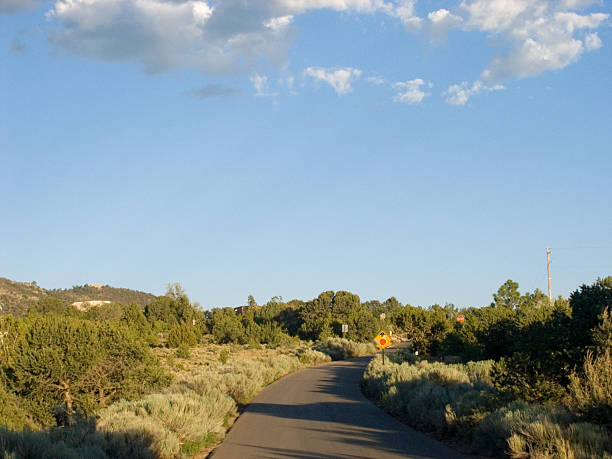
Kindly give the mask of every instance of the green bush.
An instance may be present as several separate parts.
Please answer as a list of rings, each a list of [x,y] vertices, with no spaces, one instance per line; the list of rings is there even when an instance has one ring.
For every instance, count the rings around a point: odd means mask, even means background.
[[[197,338],[192,326],[185,323],[172,326],[168,334],[167,343],[168,347],[173,348],[177,348],[183,346],[187,347],[191,347],[195,345],[197,341]]]
[[[154,437],[144,432],[102,432],[97,430],[95,420],[89,419],[70,427],[54,428],[42,431],[33,431],[27,430],[16,432],[0,426],[0,449],[6,458],[24,459],[29,458],[72,459],[91,458],[98,459],[122,457],[128,457],[138,459],[152,459],[158,456],[151,446],[154,442]]]
[[[212,435],[222,438],[225,432],[225,417],[234,411],[235,406],[231,398],[212,387],[208,387],[199,393],[185,386],[174,388],[182,392],[149,395],[140,400],[118,402],[99,412],[98,428],[104,432],[142,432],[155,440],[151,446],[157,457],[170,458],[179,455],[181,444],[191,443],[191,447]]]
[[[245,337],[244,328],[240,320],[237,316],[233,309],[229,308],[224,309],[218,309],[213,311],[212,319],[213,323],[212,328],[212,333],[214,336],[216,342],[220,344],[233,343],[238,343]]]
[[[328,339],[319,343],[312,348],[315,350],[330,356],[333,361],[342,360],[373,354],[376,350],[376,349],[373,343],[360,343],[341,338],[328,338]]]
[[[384,366],[379,355],[368,365],[362,383],[365,394],[380,402],[387,411],[417,428],[443,435],[459,433],[468,437],[476,425],[490,413],[501,405],[497,392],[487,381],[486,372],[493,362],[485,362],[468,365],[448,365],[423,361],[413,365],[406,363],[399,364],[388,361]]]
[[[303,351],[298,354],[298,357],[301,363],[309,366],[322,364],[332,361],[330,356],[319,351],[314,350],[310,349],[306,349],[308,350]]]
[[[583,377],[581,377],[574,372],[570,377],[569,395],[566,400],[567,406],[574,412],[586,420],[600,424],[612,426],[612,357],[610,348],[605,350],[602,354],[594,358],[592,353],[588,353],[584,364]]]
[[[497,456],[505,453],[515,458],[567,459],[565,458],[583,459],[612,457],[612,445],[608,433],[601,427],[591,424],[578,422],[563,408],[528,403],[523,401],[515,401],[507,406],[496,410],[480,423],[475,436],[474,445],[478,450]]]
[[[190,357],[190,349],[188,346],[184,345],[180,345],[177,349],[174,355],[178,358],[187,359]]]
[[[53,405],[65,404],[69,412],[77,408],[86,413],[92,413],[94,409],[105,406],[118,399],[139,396],[149,390],[167,384],[168,378],[162,371],[157,360],[136,333],[117,323],[101,323],[68,317],[52,316],[35,316],[21,319],[8,330],[8,345],[3,349],[2,368],[8,389],[21,398],[24,408],[30,412],[36,421],[44,425],[52,425]],[[4,329],[4,322],[0,326]]]
[[[27,411],[22,406],[22,401],[14,394],[9,391],[4,384],[0,382],[0,425],[12,430],[21,430],[25,428],[36,428],[37,426]]]

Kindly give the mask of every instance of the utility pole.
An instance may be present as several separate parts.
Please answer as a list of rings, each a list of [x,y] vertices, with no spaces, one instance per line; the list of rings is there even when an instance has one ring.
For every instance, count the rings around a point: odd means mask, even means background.
[[[550,267],[550,248],[546,248],[547,258],[547,267],[548,287],[548,293],[549,301],[552,302],[551,287]]]

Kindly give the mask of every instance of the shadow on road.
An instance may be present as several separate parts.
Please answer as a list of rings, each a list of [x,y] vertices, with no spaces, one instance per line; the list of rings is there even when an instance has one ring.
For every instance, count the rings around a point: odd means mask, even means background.
[[[318,394],[312,398],[320,401],[312,403],[294,404],[264,403],[255,401],[248,406],[249,411],[260,415],[289,420],[310,421],[321,422],[321,428],[316,424],[309,423],[302,429],[309,432],[318,432],[330,441],[362,447],[364,451],[377,451],[382,458],[385,454],[403,455],[415,458],[452,457],[463,457],[448,449],[442,456],[440,452],[446,449],[437,442],[401,423],[369,402],[361,392],[360,385],[363,373],[371,357],[363,357],[357,359],[309,369],[319,373],[317,382],[309,391]],[[284,450],[282,454],[288,457],[339,457],[333,456],[305,454],[299,451]],[[281,455],[280,451],[274,449],[274,455]],[[343,457],[365,457],[348,455]]]

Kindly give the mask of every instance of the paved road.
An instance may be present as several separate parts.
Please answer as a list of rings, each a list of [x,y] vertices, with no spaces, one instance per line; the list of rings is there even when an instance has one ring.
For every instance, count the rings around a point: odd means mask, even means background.
[[[252,402],[238,419],[223,443],[212,455],[213,459],[272,458],[431,458],[458,459],[463,457],[442,444],[423,435],[400,423],[367,400],[361,393],[360,383],[363,372],[370,358],[365,357],[357,359],[306,369],[288,376],[265,388]]]

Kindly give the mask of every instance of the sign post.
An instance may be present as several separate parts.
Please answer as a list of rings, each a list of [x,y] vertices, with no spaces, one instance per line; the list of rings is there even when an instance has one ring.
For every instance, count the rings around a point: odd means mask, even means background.
[[[373,339],[376,343],[378,348],[382,350],[383,364],[384,366],[385,362],[385,356],[384,349],[390,345],[391,344],[391,340],[384,331],[382,331]]]

